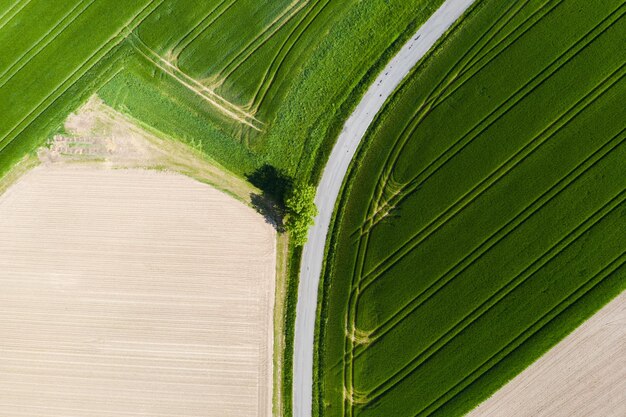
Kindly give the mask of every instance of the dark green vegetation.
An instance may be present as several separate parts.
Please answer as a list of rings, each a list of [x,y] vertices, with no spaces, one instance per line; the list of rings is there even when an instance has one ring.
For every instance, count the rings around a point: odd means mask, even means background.
[[[516,1],[482,0],[419,67],[388,104],[361,149],[344,190],[332,238],[324,286],[318,382],[321,416],[450,416],[465,413],[529,364],[626,287],[626,79],[626,5],[623,1],[545,0]]]
[[[314,219],[318,212],[314,202],[315,195],[316,191],[315,187],[304,184],[298,184],[292,188],[285,202],[286,209],[288,214],[285,224],[285,228],[290,234],[290,238],[295,246],[302,246],[306,243],[308,228],[314,224]]]
[[[316,191],[315,187],[302,182],[298,182],[284,173],[269,165],[265,165],[247,176],[247,180],[262,191],[261,195],[252,196],[251,202],[254,208],[274,225],[279,232],[288,232],[290,242],[294,248],[303,246],[306,242],[309,227],[314,223],[314,219],[318,212],[314,200]]]

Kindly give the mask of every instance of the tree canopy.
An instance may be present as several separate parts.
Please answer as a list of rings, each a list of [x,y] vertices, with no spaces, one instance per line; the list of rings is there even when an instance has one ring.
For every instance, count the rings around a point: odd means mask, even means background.
[[[291,238],[295,245],[300,246],[306,244],[308,230],[310,226],[314,224],[314,219],[318,212],[314,202],[316,188],[307,184],[298,184],[293,186],[287,195],[285,202],[285,206],[287,213],[287,217],[285,223],[286,230],[289,231]]]

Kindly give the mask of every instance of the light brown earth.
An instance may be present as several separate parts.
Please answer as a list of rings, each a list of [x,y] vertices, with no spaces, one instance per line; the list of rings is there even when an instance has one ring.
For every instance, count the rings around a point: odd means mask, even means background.
[[[167,138],[160,132],[151,132],[147,126],[140,126],[138,122],[116,111],[105,104],[95,95],[75,113],[70,115],[64,125],[64,133],[56,135],[50,139],[47,147],[39,149],[38,158],[41,164],[76,164],[95,163],[110,168],[136,168],[165,170],[178,172],[212,185],[233,195],[249,204],[251,194],[260,192],[241,179],[229,173],[214,161],[208,160],[205,155],[193,147],[200,146],[199,142],[186,144]],[[3,178],[0,182],[0,192],[5,181]]]
[[[468,415],[474,417],[621,417],[626,416],[626,291],[592,317],[537,361]]]
[[[271,416],[272,391],[272,320],[275,268],[275,231],[251,208],[204,184],[178,174],[132,169],[106,169],[104,164],[45,163],[20,177],[0,198],[0,415],[49,417],[200,416]]]

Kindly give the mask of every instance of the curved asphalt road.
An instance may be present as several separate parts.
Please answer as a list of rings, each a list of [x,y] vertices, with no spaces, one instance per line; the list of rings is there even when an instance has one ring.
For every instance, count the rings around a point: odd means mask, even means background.
[[[328,229],[338,195],[350,163],[364,134],[387,99],[421,58],[475,0],[447,0],[440,7],[421,27],[384,69],[368,90],[352,114],[346,122],[329,158],[318,187],[315,201],[320,213],[315,220],[315,225],[309,230],[308,241],[303,249],[296,316],[294,360],[293,397],[293,409],[295,417],[310,417],[312,413],[312,385],[313,351],[318,289]]]

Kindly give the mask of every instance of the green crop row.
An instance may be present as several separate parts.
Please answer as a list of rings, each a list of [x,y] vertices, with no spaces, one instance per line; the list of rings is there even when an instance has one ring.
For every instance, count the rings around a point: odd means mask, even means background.
[[[399,416],[458,415],[468,411],[577,326],[580,322],[626,288],[626,232],[622,227],[626,205],[626,178],[621,174],[626,158],[626,132],[623,103],[626,98],[626,51],[619,47],[626,32],[626,5],[617,0],[594,4],[582,1],[534,0],[511,2],[479,1],[416,69],[380,114],[353,163],[333,227],[322,294],[317,375],[320,416]]]
[[[4,174],[27,152],[44,142],[52,131],[59,129],[63,119],[92,93],[106,82],[121,67],[124,54],[120,46],[126,36],[126,31],[134,29],[160,2],[144,0],[128,2],[124,8],[112,7],[112,2],[102,1],[82,0],[63,4],[24,1],[17,2],[2,15],[0,38],[0,53],[7,57],[0,66],[0,110],[4,113],[0,125],[0,175]]]

